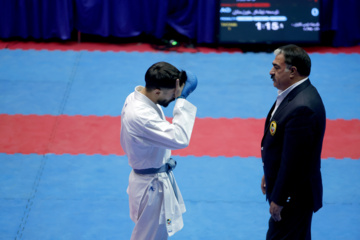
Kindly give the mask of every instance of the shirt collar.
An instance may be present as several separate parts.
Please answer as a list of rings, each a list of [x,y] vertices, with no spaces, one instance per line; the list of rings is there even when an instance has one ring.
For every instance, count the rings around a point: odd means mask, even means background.
[[[135,98],[142,101],[143,102],[145,102],[149,104],[154,105],[154,104],[148,97],[141,93],[141,91],[145,88],[142,86],[136,86],[135,89]]]
[[[281,101],[296,87],[307,80],[309,78],[307,77],[295,83],[283,91],[280,90],[279,89],[278,94],[277,100]]]
[[[145,88],[142,86],[138,86],[136,87],[135,88],[135,92],[134,90],[135,95],[135,99],[136,99],[152,107],[153,108],[162,116],[161,107],[157,104],[156,104],[146,96],[140,92]]]

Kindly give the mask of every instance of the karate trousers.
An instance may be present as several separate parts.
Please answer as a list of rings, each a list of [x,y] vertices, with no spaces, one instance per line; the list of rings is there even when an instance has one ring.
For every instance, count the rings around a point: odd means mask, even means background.
[[[164,240],[168,239],[168,235],[165,223],[163,224],[159,224],[160,215],[163,201],[164,197],[163,191],[158,189],[162,189],[162,184],[157,181],[153,181],[142,198],[140,203],[138,215],[138,219],[134,221],[135,225],[131,236],[131,240]]]

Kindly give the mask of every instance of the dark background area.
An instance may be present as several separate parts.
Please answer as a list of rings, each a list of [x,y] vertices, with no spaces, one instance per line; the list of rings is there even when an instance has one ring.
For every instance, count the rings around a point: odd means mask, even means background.
[[[219,46],[218,37],[219,15],[219,0],[138,0],[134,1],[118,0],[0,0],[0,39],[4,41],[20,40],[25,41],[102,41],[119,43],[130,42],[144,42],[151,43],[155,46],[171,47],[180,44],[190,47],[196,45]],[[320,12],[320,21],[321,25],[320,40],[316,45],[338,47],[356,46],[360,44],[360,18],[358,12],[360,8],[360,1],[352,0],[319,0],[321,5]],[[255,46],[245,44],[239,47],[251,48]]]

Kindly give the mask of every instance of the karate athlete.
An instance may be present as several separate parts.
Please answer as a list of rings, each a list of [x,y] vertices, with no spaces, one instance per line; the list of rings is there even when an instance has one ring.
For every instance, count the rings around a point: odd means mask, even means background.
[[[129,196],[130,217],[135,223],[131,238],[133,240],[158,240],[167,239],[183,227],[182,213],[186,211],[182,196],[175,181],[172,169],[176,166],[176,162],[171,158],[171,150],[184,148],[188,146],[193,129],[197,108],[185,99],[197,87],[197,77],[189,72],[180,71],[172,65],[166,62],[159,62],[152,65],[146,72],[145,77],[146,87],[137,86],[134,92],[127,97],[121,113],[121,144],[128,158],[129,165],[133,168],[130,174],[127,192]],[[166,120],[161,106],[166,107],[174,100],[176,101],[173,112],[172,124]]]

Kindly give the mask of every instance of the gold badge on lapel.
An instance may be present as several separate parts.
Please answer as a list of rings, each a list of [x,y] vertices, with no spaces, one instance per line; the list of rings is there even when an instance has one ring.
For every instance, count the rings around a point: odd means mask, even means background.
[[[273,137],[276,132],[277,125],[275,121],[272,121],[270,124],[270,132]]]

